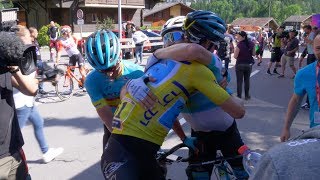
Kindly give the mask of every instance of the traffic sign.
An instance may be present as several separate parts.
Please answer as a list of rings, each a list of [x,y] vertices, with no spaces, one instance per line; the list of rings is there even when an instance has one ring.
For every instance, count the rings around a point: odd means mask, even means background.
[[[83,17],[84,15],[82,10],[80,9],[78,9],[77,12],[77,18],[79,19],[83,19]]]
[[[78,25],[83,25],[84,24],[84,20],[82,19],[78,19],[77,22]]]

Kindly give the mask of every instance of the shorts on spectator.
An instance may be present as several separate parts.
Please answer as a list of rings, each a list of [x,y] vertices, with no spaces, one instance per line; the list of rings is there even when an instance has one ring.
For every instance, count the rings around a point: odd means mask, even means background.
[[[283,54],[281,58],[282,67],[283,66],[285,66],[288,61],[289,66],[294,66],[294,62],[295,58],[293,57],[288,56],[284,54]]]
[[[54,48],[57,49],[56,41],[54,40],[50,40],[50,45],[49,43],[50,48]]]
[[[273,62],[280,62],[282,54],[282,52],[280,48],[278,47],[274,48],[273,48],[271,53],[271,57],[270,61]]]

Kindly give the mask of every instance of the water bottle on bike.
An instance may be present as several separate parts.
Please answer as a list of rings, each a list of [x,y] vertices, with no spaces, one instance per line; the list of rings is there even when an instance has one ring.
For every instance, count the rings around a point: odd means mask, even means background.
[[[253,174],[254,170],[257,166],[260,160],[262,155],[259,153],[255,152],[251,150],[245,145],[242,145],[238,150],[239,154],[243,155],[243,162],[242,160],[243,166],[244,168],[249,175],[250,177]]]

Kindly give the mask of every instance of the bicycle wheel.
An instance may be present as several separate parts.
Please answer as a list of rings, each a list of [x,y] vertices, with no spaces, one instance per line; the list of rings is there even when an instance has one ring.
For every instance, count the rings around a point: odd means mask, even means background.
[[[68,99],[73,96],[74,91],[73,93],[74,85],[72,79],[70,79],[68,80],[66,76],[62,76],[57,82],[55,87],[57,96],[59,97],[61,101],[64,101]],[[68,81],[70,82],[67,82]]]

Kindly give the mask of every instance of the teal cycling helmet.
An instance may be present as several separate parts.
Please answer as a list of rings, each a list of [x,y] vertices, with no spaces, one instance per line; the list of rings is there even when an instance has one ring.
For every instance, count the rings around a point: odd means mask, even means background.
[[[88,61],[92,67],[96,69],[97,70],[105,70],[116,65],[120,58],[120,52],[121,48],[120,46],[120,42],[118,38],[112,31],[108,30],[99,30],[89,36],[86,42],[85,47]]]
[[[186,32],[186,34],[189,40],[194,43],[201,43],[201,41],[205,40],[209,40],[214,42],[218,42],[224,39],[225,35],[224,34],[226,31],[226,25],[224,21],[216,14],[210,11],[197,10],[192,12],[188,13],[185,20],[183,28]]]

